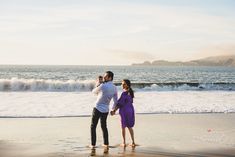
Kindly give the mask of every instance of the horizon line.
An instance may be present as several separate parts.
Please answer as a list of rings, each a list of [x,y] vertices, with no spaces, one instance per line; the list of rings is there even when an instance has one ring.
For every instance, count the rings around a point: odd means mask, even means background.
[[[177,60],[173,61],[165,59],[161,59],[155,60],[157,59],[150,61],[152,60],[145,60],[140,62],[134,63],[134,62],[130,64],[116,64],[112,65],[102,64],[92,65],[86,64],[88,65],[84,64],[10,64],[12,63],[8,64],[0,64],[0,66],[25,66],[29,65],[34,66],[133,66],[133,64],[137,64],[147,62],[151,62],[151,63],[155,61],[159,61],[176,62],[188,62],[198,60],[200,60],[212,57],[216,57],[231,56],[235,56],[235,54],[230,54],[226,55],[221,55],[209,56],[197,59],[184,61]]]

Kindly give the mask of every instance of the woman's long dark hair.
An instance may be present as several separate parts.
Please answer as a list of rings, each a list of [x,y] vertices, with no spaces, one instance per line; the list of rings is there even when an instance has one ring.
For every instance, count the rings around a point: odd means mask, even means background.
[[[134,97],[134,92],[131,87],[131,84],[130,80],[126,79],[122,80],[125,82],[128,87],[128,94],[130,94],[133,99]]]

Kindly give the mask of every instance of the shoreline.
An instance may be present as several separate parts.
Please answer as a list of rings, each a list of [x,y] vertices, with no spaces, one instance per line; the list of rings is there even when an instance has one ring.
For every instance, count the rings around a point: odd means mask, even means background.
[[[57,119],[64,118],[72,118],[87,117],[91,117],[91,115],[79,115],[75,116],[18,116],[20,117],[12,116],[0,116],[0,119],[54,119],[55,117],[55,119],[59,118]],[[197,112],[199,113],[193,112],[188,112],[182,113],[184,112],[174,113],[164,112],[161,112],[157,113],[134,113],[137,115],[196,115],[217,114],[226,114],[224,115],[229,114],[227,115],[231,114],[235,114],[235,112]],[[114,116],[116,116],[120,115],[116,113],[116,115]]]

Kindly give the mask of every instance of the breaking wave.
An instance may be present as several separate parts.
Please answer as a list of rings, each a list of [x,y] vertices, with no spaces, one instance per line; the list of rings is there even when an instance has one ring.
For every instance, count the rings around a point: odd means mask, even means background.
[[[95,80],[67,80],[35,79],[12,78],[10,79],[0,79],[0,91],[34,91],[57,92],[80,92],[91,91],[95,86]],[[169,82],[165,83],[132,83],[132,87],[133,87],[135,91],[182,91],[186,90],[193,91],[205,91],[216,90],[235,91],[235,83],[220,82],[212,83],[207,83],[187,82]],[[120,86],[120,83],[114,83],[118,86]],[[119,91],[122,88],[118,87]]]

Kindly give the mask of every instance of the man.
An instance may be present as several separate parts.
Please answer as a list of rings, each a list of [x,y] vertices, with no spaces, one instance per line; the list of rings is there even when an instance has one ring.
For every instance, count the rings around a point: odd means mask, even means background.
[[[102,131],[103,133],[104,146],[107,148],[108,148],[109,142],[108,136],[107,121],[107,117],[109,113],[109,105],[112,98],[114,102],[112,109],[113,108],[115,108],[117,103],[117,91],[116,86],[112,83],[114,75],[113,72],[109,71],[107,71],[104,76],[103,79],[104,79],[104,83],[99,84],[99,82],[96,87],[96,88],[93,89],[93,93],[98,95],[97,100],[95,106],[93,110],[91,122],[91,143],[90,147],[93,149],[95,148],[96,142],[96,129],[99,119],[100,119]]]

